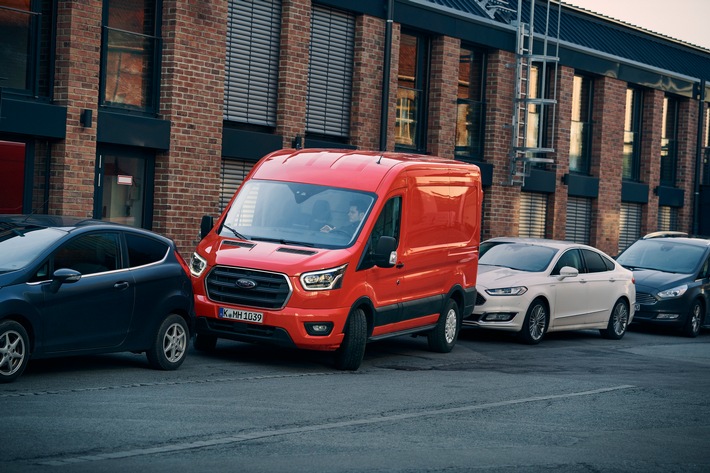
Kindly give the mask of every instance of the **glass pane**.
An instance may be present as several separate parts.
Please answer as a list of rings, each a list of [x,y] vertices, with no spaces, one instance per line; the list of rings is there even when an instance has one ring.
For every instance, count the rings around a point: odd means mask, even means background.
[[[0,87],[6,88],[25,89],[29,88],[28,80],[29,74],[28,70],[30,62],[30,38],[31,16],[26,13],[0,8]],[[22,1],[17,6],[14,1],[11,7],[29,10],[29,1]]]
[[[398,76],[399,82],[399,86],[414,88],[415,86],[417,63],[417,38],[413,36],[405,34],[402,34],[401,38],[399,58],[399,71]]]
[[[457,156],[474,157],[472,158],[482,159],[483,145],[483,129],[484,125],[483,120],[483,104],[478,102],[461,100],[457,105],[456,147],[455,152]]]
[[[586,130],[588,126],[586,123],[571,121],[571,128],[570,150],[569,159],[569,165],[570,171],[577,172],[586,172],[587,168],[585,160],[585,156]]]
[[[103,168],[102,219],[138,227],[143,227],[143,216],[145,189],[145,159],[111,155],[103,155]]]
[[[397,89],[397,100],[395,130],[395,142],[400,145],[415,147],[417,146],[416,137],[417,119],[418,93],[416,90],[401,88]]]
[[[108,40],[105,77],[105,88],[104,101],[109,104],[121,104],[147,108],[152,102],[153,50],[155,40],[138,35],[116,31],[108,31]]]
[[[153,35],[155,22],[154,14],[155,10],[155,0],[108,0],[108,27],[130,32],[148,35]]]
[[[623,161],[622,177],[628,179],[632,179],[634,176],[633,168],[634,154],[633,152],[634,148],[634,132],[625,131],[624,134]]]

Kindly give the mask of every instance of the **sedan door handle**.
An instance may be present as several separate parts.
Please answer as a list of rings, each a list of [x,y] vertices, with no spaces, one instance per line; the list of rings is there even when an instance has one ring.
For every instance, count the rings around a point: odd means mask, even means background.
[[[129,283],[125,281],[121,282],[118,282],[113,285],[114,289],[121,290],[125,289],[129,287]]]

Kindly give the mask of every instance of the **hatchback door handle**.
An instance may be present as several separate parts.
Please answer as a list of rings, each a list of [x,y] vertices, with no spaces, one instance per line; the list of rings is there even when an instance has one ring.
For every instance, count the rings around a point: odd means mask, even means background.
[[[122,282],[118,282],[114,284],[114,289],[121,290],[125,289],[129,287],[129,283],[124,281]]]

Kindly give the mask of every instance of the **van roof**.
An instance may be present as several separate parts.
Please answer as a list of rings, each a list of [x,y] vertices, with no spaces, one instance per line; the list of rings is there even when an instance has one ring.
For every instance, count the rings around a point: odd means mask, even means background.
[[[300,150],[284,149],[270,154],[263,158],[254,170],[253,178],[268,180],[284,180],[370,191],[376,191],[384,177],[395,167],[449,170],[458,168],[462,171],[480,173],[476,166],[455,160],[426,155],[388,152],[336,149],[304,149]]]

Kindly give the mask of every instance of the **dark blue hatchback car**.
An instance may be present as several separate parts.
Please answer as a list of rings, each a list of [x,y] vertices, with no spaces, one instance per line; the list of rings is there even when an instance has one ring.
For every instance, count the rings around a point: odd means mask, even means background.
[[[53,216],[0,215],[0,382],[11,382],[21,375],[30,359],[126,351],[145,352],[152,368],[167,370],[177,369],[185,359],[194,322],[193,297],[187,266],[171,240],[149,231],[95,220]]]

